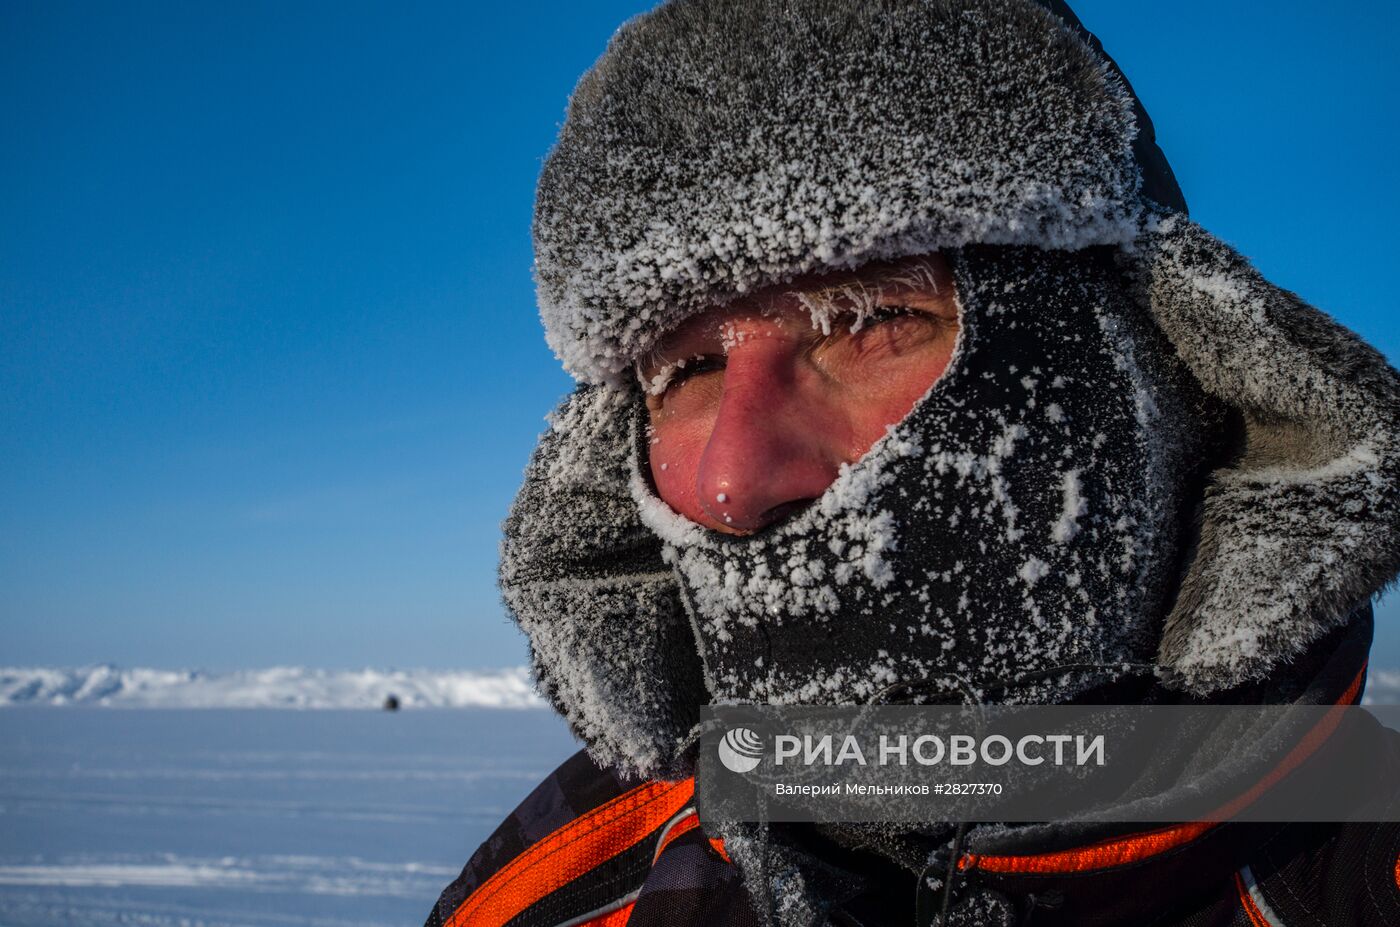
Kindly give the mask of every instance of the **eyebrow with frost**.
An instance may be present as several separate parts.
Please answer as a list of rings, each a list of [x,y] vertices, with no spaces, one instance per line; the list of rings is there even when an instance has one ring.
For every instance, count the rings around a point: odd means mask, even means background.
[[[857,270],[804,277],[703,312],[682,323],[636,366],[650,420],[649,470],[659,497],[679,514],[714,531],[748,535],[786,517],[819,497],[846,464],[854,463],[915,405],[950,365],[960,329],[959,310],[948,261],[938,253],[869,264]]]

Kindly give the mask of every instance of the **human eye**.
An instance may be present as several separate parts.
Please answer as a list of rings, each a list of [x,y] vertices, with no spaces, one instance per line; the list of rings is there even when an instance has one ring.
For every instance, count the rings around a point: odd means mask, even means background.
[[[841,323],[832,327],[832,331],[821,339],[823,348],[842,345],[860,349],[868,349],[878,346],[894,348],[907,341],[921,337],[934,327],[937,320],[919,309],[903,304],[891,303],[868,307],[859,312],[845,313],[841,319]]]
[[[945,340],[942,322],[935,316],[919,308],[895,302],[867,307],[858,313],[847,314],[812,346],[810,356],[821,366],[836,375],[847,376],[863,369],[872,369],[870,365],[897,363],[920,356],[931,346]]]
[[[884,325],[906,321],[918,311],[908,306],[893,304],[877,306],[855,317],[849,329],[852,334],[858,333],[862,330]]]
[[[662,399],[701,375],[724,369],[726,359],[721,355],[697,355],[692,357],[673,360],[662,360],[639,372],[642,388],[649,399]]]

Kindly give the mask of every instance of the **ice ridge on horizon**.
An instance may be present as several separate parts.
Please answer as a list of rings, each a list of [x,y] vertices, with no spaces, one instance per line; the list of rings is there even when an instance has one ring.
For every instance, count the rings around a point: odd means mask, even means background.
[[[293,666],[223,672],[118,667],[110,663],[72,668],[36,667],[0,667],[0,707],[26,705],[79,705],[144,708],[282,708],[305,709],[381,708],[392,694],[401,708],[543,708],[546,703],[535,693],[527,667],[513,667],[496,670],[324,670]],[[1365,704],[1400,704],[1400,670],[1371,670],[1364,700]]]
[[[0,667],[0,706],[35,705],[87,705],[121,707],[218,708],[295,708],[300,709],[381,708],[392,694],[402,708],[460,708],[464,707],[537,708],[545,705],[535,692],[526,667],[484,671],[452,670],[322,670],[294,666],[224,672],[130,668],[103,664],[72,668],[34,667]]]

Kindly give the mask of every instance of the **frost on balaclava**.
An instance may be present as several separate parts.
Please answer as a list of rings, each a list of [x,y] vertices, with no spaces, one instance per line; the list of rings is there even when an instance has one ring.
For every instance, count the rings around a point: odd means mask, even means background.
[[[801,513],[753,536],[737,537],[710,531],[674,513],[655,496],[639,465],[632,486],[645,523],[665,541],[663,556],[675,569],[693,622],[710,694],[719,702],[859,704],[909,689],[999,701],[1063,701],[1121,677],[1127,663],[1152,660],[1176,576],[1183,507],[1195,502],[1202,452],[1215,421],[1169,345],[1124,288],[1107,249],[1072,252],[972,246],[953,255],[962,329],[953,364],[911,412]],[[648,444],[636,441],[640,465]]]

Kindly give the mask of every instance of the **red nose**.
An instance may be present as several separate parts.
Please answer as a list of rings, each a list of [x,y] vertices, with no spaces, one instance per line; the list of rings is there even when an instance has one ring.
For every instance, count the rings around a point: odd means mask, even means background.
[[[701,507],[714,521],[736,531],[753,532],[781,519],[819,497],[838,475],[841,461],[830,452],[836,419],[828,405],[829,394],[820,383],[810,382],[788,355],[793,347],[780,340],[755,339],[731,348],[725,369],[723,391],[713,428],[700,461],[696,484]]]

